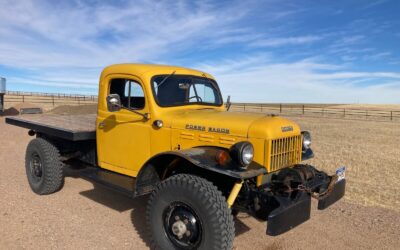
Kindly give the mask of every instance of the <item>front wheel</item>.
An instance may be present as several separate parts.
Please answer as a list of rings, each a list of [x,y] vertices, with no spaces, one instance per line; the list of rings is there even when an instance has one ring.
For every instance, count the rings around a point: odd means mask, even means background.
[[[147,208],[147,221],[149,230],[151,234],[151,243],[153,248],[160,249],[231,249],[235,233],[233,219],[231,212],[223,195],[212,183],[202,178],[190,175],[180,174],[171,177],[161,182],[153,192],[149,200]]]

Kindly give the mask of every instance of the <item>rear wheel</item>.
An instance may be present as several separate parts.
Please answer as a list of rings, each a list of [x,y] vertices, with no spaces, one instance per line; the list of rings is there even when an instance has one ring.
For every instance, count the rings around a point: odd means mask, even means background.
[[[36,138],[31,141],[27,147],[25,160],[26,172],[29,184],[32,190],[36,193],[41,195],[50,194],[55,192],[61,189],[64,183],[63,163],[60,159],[60,155],[57,147],[48,141],[42,138]]]
[[[158,249],[231,249],[234,236],[234,227],[233,218],[223,195],[211,182],[199,177],[184,174],[180,174],[171,177],[160,183],[153,192],[149,200],[147,210],[147,221],[149,230],[151,234],[151,238],[152,248]]]

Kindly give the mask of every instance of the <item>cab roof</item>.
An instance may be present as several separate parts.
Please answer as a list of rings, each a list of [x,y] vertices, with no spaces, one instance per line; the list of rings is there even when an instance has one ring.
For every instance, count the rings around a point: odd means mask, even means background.
[[[195,75],[200,76],[204,74],[209,78],[213,78],[211,75],[204,72],[188,68],[177,66],[164,65],[150,64],[115,64],[107,67],[103,70],[102,74],[103,76],[111,74],[132,74],[140,76],[147,75],[170,74],[175,71],[175,74]]]

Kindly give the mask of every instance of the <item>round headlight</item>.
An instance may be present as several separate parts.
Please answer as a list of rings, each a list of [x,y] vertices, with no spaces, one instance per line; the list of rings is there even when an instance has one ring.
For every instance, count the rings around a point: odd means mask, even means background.
[[[230,150],[230,154],[232,159],[236,161],[241,167],[243,169],[247,168],[248,165],[253,161],[254,153],[254,149],[251,143],[247,142],[239,142],[232,146]]]
[[[307,131],[302,131],[303,143],[303,150],[306,150],[310,148],[311,146],[311,134]]]
[[[250,143],[245,146],[244,147],[242,151],[242,160],[245,165],[249,165],[252,162],[254,154],[254,150],[252,144],[251,145]]]

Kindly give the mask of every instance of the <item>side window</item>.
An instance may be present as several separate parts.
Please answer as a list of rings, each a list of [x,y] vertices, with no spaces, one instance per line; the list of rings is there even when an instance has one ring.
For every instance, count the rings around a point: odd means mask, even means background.
[[[121,99],[121,103],[123,107],[135,109],[143,109],[145,105],[145,99],[143,90],[141,86],[138,82],[132,80],[126,79],[116,78],[118,79],[112,79],[110,82],[110,94],[117,94],[119,95]]]

